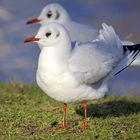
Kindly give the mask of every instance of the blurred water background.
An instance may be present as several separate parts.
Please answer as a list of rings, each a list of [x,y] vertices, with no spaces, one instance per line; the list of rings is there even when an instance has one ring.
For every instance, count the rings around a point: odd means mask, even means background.
[[[35,78],[37,66],[38,56],[40,51],[36,44],[23,44],[25,38],[32,36],[36,34],[39,27],[39,25],[25,25],[26,21],[32,17],[37,17],[43,7],[50,3],[55,2],[61,4],[66,8],[70,15],[73,20],[99,28],[101,27],[101,23],[104,22],[113,26],[121,39],[127,39],[136,43],[140,43],[140,0],[0,0],[0,81],[5,82],[30,83],[35,83]],[[140,95],[140,67],[131,67],[126,70],[116,77],[111,84],[111,90],[116,92],[116,94],[121,95],[131,94],[131,93],[135,94]]]

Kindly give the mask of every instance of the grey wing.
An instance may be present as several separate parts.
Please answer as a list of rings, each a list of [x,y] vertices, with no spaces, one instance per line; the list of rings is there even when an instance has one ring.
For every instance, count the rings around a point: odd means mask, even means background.
[[[103,78],[115,67],[118,62],[123,56],[123,51],[120,39],[119,39],[114,30],[112,26],[109,26],[105,24],[102,25],[103,29],[102,29],[98,32],[100,33],[97,39],[91,42],[81,43],[77,44],[72,53],[72,55],[69,61],[69,65],[70,69],[74,74],[77,79],[81,82],[91,84],[97,82]]]
[[[83,43],[81,44],[77,44],[74,50],[73,51],[71,58],[69,60],[69,67],[70,69],[73,73],[76,79],[81,83],[92,84],[100,80],[106,76],[112,69],[115,65],[116,65],[117,61],[110,52],[109,54],[108,52],[103,50],[97,45],[99,43]]]

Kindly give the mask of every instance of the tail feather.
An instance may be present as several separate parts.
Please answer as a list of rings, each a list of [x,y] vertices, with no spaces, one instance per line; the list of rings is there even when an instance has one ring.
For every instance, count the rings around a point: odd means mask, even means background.
[[[100,29],[99,34],[99,40],[102,40],[106,45],[105,47],[109,49],[107,50],[111,53],[115,54],[117,58],[120,58],[122,55],[123,54],[123,50],[121,41],[118,36],[115,32],[114,28],[111,26],[106,25],[108,24],[103,23],[102,26],[104,28]]]
[[[126,52],[125,56],[118,64],[114,69],[112,72],[110,72],[108,76],[104,79],[103,84],[106,84],[107,83],[117,75],[125,69],[130,65],[131,65],[132,62],[135,61],[135,60],[140,53],[139,49],[138,51],[134,52],[133,50],[132,52],[128,54]]]
[[[134,45],[136,45],[134,43],[130,41],[125,41],[127,40],[123,41],[125,40],[121,41],[122,45],[126,46],[131,45],[129,46]]]

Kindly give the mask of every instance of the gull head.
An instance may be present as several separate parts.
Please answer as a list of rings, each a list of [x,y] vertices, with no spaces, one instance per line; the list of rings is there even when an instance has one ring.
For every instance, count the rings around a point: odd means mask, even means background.
[[[65,23],[69,22],[70,18],[67,12],[64,8],[64,6],[63,8],[60,4],[54,3],[53,4],[49,4],[45,7],[43,9],[41,12],[40,16],[37,18],[29,19],[31,20],[27,21],[27,24],[39,23],[39,24],[43,25],[50,22],[56,22],[62,24],[67,24]]]
[[[68,44],[69,41],[70,43],[70,37],[68,32],[63,25],[62,25],[58,23],[48,23],[48,24],[41,26],[36,36],[34,37],[27,38],[24,42],[26,43],[27,42],[35,42],[44,47],[49,47],[58,46],[58,44],[62,45],[62,44],[66,43],[64,44]]]

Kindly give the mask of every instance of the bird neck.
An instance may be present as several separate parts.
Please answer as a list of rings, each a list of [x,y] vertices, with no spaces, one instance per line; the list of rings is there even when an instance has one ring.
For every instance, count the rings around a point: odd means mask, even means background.
[[[62,15],[60,16],[62,16],[60,20],[58,20],[58,24],[59,23],[63,25],[67,25],[71,20],[70,16],[66,13]]]
[[[46,72],[46,70],[48,71],[52,71],[50,72],[56,74],[64,71],[67,66],[68,60],[70,56],[70,46],[71,45],[67,44],[64,46],[65,45],[56,46],[46,47],[42,48],[39,58],[39,62],[38,67],[39,68],[43,71]]]

